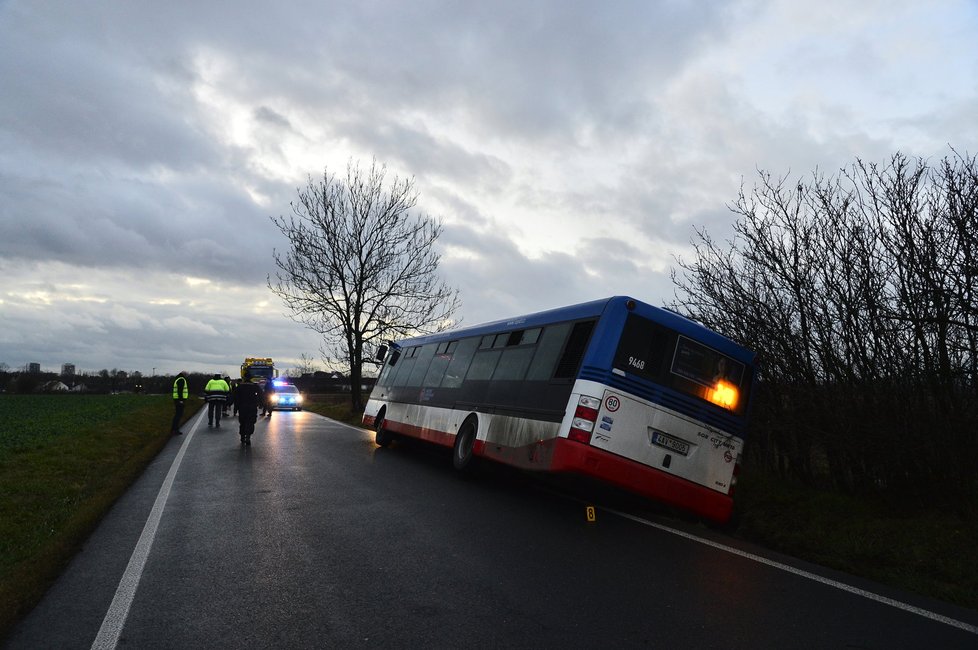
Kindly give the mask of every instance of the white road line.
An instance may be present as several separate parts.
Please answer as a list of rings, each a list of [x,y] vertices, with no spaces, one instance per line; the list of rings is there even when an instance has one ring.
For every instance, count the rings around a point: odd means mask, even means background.
[[[605,511],[636,522],[734,555],[790,573],[859,596],[960,629],[973,634],[978,634],[978,626],[967,623],[896,600],[806,571],[755,554],[747,552],[710,540],[629,514],[608,508],[600,508]]]
[[[116,648],[146,563],[175,477],[187,448],[206,411],[204,407],[185,437],[166,477],[142,532],[92,646],[93,650],[111,650]]]

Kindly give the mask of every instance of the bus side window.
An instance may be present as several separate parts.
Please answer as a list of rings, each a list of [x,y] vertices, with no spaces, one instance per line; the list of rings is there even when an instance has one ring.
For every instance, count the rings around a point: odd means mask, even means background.
[[[481,350],[476,354],[470,367],[465,377],[465,381],[489,380],[491,376],[502,350],[494,350]]]
[[[568,379],[575,376],[585,352],[596,321],[583,321],[575,323],[553,375],[554,379]]]
[[[389,363],[383,365],[383,367],[379,376],[376,382],[376,386],[386,386],[392,374],[393,368]]]
[[[534,348],[529,346],[509,348],[504,350],[498,364],[495,369],[492,376],[492,380],[523,380],[531,360],[533,356]]]
[[[478,347],[481,339],[477,337],[464,339],[458,342],[441,384],[442,388],[457,388],[461,386],[464,378],[477,347]]]
[[[532,328],[524,331],[520,343],[522,345],[529,345],[536,344],[540,338],[541,328]]]
[[[439,386],[452,358],[452,351],[456,348],[457,340],[450,343],[445,342],[439,345],[433,358],[423,381],[423,387],[435,387]]]
[[[549,380],[552,376],[555,365],[571,328],[571,323],[562,323],[557,325],[545,327],[541,337],[538,333],[539,342],[536,348],[536,353],[531,363],[526,378],[528,380]]]
[[[422,381],[426,374],[430,363],[435,354],[438,344],[432,343],[422,346],[417,356],[414,368],[407,382],[406,386],[421,386]]]
[[[391,386],[404,386],[410,377],[416,360],[415,355],[418,348],[414,347],[403,351],[402,357],[391,380]]]
[[[512,380],[523,381],[535,351],[534,345],[539,338],[541,327],[528,330],[518,330],[508,334],[506,341],[506,348],[502,353],[501,357],[492,375],[492,380]]]

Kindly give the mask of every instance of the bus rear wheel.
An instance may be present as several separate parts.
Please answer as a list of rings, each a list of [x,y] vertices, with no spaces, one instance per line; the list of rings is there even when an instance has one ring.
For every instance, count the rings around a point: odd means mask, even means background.
[[[453,450],[453,464],[455,468],[460,471],[465,471],[471,466],[474,455],[474,445],[476,438],[476,425],[471,419],[466,421],[456,435]]]
[[[383,447],[389,446],[393,439],[393,434],[385,428],[386,421],[385,418],[385,412],[381,412],[378,416],[375,425],[375,442],[378,446]]]

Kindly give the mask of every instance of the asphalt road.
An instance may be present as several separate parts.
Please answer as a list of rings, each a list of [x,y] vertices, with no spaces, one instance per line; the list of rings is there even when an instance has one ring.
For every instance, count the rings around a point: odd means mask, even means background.
[[[6,642],[8,648],[343,648],[347,647],[446,648],[648,647],[679,648],[978,648],[978,613],[930,601],[751,548],[704,527],[648,512],[626,498],[541,482],[498,466],[484,465],[465,479],[452,470],[449,450],[402,442],[379,450],[368,433],[309,413],[279,413],[259,423],[251,448],[240,447],[233,419],[216,431],[197,418],[164,451],[113,509],[48,595]],[[595,522],[587,522],[583,499],[597,506]]]

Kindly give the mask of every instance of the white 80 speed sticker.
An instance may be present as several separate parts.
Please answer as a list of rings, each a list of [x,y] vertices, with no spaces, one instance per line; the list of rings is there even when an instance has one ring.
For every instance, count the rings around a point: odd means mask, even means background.
[[[619,398],[616,396],[612,395],[607,397],[605,401],[605,406],[607,410],[613,412],[619,409],[621,404]]]

